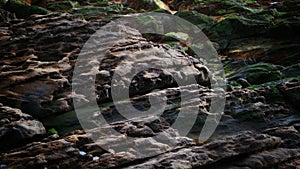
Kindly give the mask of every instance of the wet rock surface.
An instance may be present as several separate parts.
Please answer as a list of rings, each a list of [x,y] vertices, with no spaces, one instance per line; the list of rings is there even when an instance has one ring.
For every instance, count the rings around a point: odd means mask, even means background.
[[[298,1],[250,1],[244,2],[232,0],[224,2],[208,1],[204,2],[188,1],[184,2],[178,1],[76,1],[27,1],[20,6],[28,8],[29,13],[15,12],[13,8],[4,7],[0,3],[0,80],[0,168],[229,168],[296,168],[300,166],[300,155],[299,76],[299,35],[297,31],[299,27]],[[158,9],[162,12],[172,13],[189,21],[196,25],[210,37],[222,60],[227,80],[226,100],[224,113],[214,134],[210,139],[204,142],[198,138],[207,118],[210,114],[212,101],[223,96],[218,95],[218,89],[211,89],[209,82],[214,79],[204,60],[195,55],[190,46],[181,44],[173,37],[185,37],[185,33],[172,32],[161,37],[143,35],[129,25],[122,27],[113,27],[128,34],[124,39],[118,39],[120,34],[111,32],[109,36],[99,35],[100,42],[107,42],[112,44],[108,49],[100,48],[95,51],[81,51],[85,43],[96,30],[105,27],[109,21],[119,15],[144,11],[152,11]],[[92,107],[88,112],[91,118],[88,124],[95,128],[83,131],[75,112],[72,98],[87,105],[90,99],[83,95],[80,90],[72,91],[72,84],[76,83],[80,89],[90,89],[91,77],[95,77],[95,93],[99,107]],[[156,69],[148,69],[137,73],[133,80],[128,78],[131,72],[124,69],[119,81],[112,80],[118,66],[132,63],[136,63],[132,70],[137,70],[147,63],[164,63],[163,67],[168,68],[169,73]],[[113,102],[111,92],[113,83],[121,84],[123,90],[128,89],[130,99]],[[195,123],[191,126],[187,137],[181,135],[180,127],[173,126],[178,117],[187,121],[194,117]],[[198,84],[181,86],[175,80],[174,76],[178,79],[184,76],[194,76]],[[153,114],[143,113],[155,106],[161,107],[164,101],[166,104],[163,110],[155,110]],[[84,63],[74,79],[74,65],[79,62]],[[180,65],[188,70],[183,74],[173,66]],[[157,24],[156,20],[150,19],[140,24]],[[44,8],[35,10],[33,5],[38,5]],[[35,15],[42,10],[47,15]],[[164,98],[161,100],[150,100],[155,97]],[[126,135],[135,141],[124,139]],[[99,67],[95,69],[89,69],[94,65]],[[80,51],[83,59],[78,59]],[[134,113],[136,108],[141,114]],[[103,117],[107,125],[102,124]],[[131,85],[126,89],[126,83]],[[120,106],[126,109],[120,111]],[[181,109],[187,112],[181,114]],[[94,57],[89,57],[92,52]],[[70,13],[59,13],[66,11]]]

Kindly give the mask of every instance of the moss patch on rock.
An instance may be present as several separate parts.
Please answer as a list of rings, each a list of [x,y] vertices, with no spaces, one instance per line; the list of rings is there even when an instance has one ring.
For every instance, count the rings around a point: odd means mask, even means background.
[[[212,26],[217,23],[217,21],[216,19],[211,17],[204,14],[199,13],[195,11],[180,11],[175,14],[175,15],[180,17],[192,23],[193,24],[197,25],[201,30],[203,29],[207,29],[211,27]]]
[[[18,18],[28,18],[30,15],[35,14],[39,14],[44,15],[50,13],[50,11],[38,6],[30,6],[24,3],[14,0],[9,0],[1,7],[5,10],[9,11],[13,13],[15,13]]]
[[[242,68],[228,76],[228,80],[230,81],[234,81],[239,79],[242,78],[246,79],[250,84],[254,85],[258,84],[262,84],[268,82],[279,80],[282,78],[281,73],[278,66],[272,64],[264,63],[256,63],[258,64],[248,65]]]

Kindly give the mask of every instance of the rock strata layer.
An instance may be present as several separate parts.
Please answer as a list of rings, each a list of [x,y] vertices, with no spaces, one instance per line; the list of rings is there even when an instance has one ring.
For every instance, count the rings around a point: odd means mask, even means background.
[[[76,131],[69,135],[64,137],[60,137],[53,135],[46,139],[36,142],[31,143],[27,145],[3,154],[0,159],[1,164],[9,168],[45,168],[43,167],[55,168],[59,167],[68,168],[154,168],[158,167],[163,168],[209,168],[213,167],[222,168],[275,168],[279,165],[287,167],[292,163],[299,163],[299,158],[300,148],[288,148],[282,147],[283,140],[281,138],[264,134],[256,134],[252,132],[243,132],[239,134],[230,136],[207,143],[203,145],[196,145],[191,139],[182,137],[174,137],[173,139],[178,140],[177,146],[173,147],[163,154],[141,159],[134,149],[127,151],[116,153],[111,153],[102,149],[95,143],[82,131]],[[129,123],[121,123],[117,125],[125,126],[132,125]],[[140,132],[139,128],[131,128],[131,131]],[[111,142],[115,140],[110,137],[106,138]],[[153,120],[158,118],[150,117]]]
[[[208,15],[187,11],[179,11],[176,15],[189,20],[215,38],[214,44],[223,54],[228,55],[224,60],[228,81],[224,114],[213,137],[204,142],[197,138],[205,123],[215,99],[224,97],[218,93],[222,89],[211,89],[209,82],[215,80],[204,60],[191,54],[190,49],[182,50],[184,48],[148,41],[147,37],[129,25],[109,27],[108,21],[95,19],[87,21],[80,16],[66,13],[52,13],[45,15],[32,15],[26,19],[18,19],[14,14],[0,9],[0,104],[0,168],[201,168],[240,168],[246,169],[269,168],[291,168],[300,166],[300,155],[299,80],[298,48],[297,31],[299,18],[295,17],[292,21],[290,15],[280,12],[288,12],[286,5],[295,6],[292,10],[297,9],[296,1],[291,3],[283,0],[269,10],[264,6],[265,12],[258,8],[259,3],[246,5],[233,1],[206,3],[196,5],[195,10],[202,11]],[[84,116],[90,116],[88,124],[96,128],[87,130],[74,130],[80,126],[73,105],[74,99],[83,105],[89,105],[92,99],[82,93],[83,89],[96,89],[94,98],[100,107],[90,107]],[[51,1],[48,7],[53,9],[64,4],[75,13],[91,13],[97,17],[97,12],[104,14],[111,8],[102,8],[100,3],[97,7],[74,7],[71,1]],[[290,40],[277,38],[273,31],[283,30],[289,26],[287,33],[296,38]],[[173,10],[184,8],[188,10],[193,3],[181,4],[174,1],[166,2]],[[186,127],[184,123],[195,120],[195,124],[191,126],[187,137],[181,135],[181,128]],[[100,48],[83,48],[85,43],[94,35],[93,43],[100,44]],[[129,93],[130,98],[126,99],[113,100],[112,92],[116,92],[118,96],[125,92]],[[190,85],[179,85],[187,77],[194,77],[197,83]],[[137,72],[141,68],[157,64],[169,71],[152,68]],[[105,34],[95,34],[101,28],[120,31]],[[173,126],[178,118],[183,120],[177,128]],[[119,7],[114,3],[101,4],[107,6],[113,5],[114,10]],[[233,11],[222,11],[218,8],[229,7]],[[152,20],[141,24],[153,24],[157,26],[156,21]],[[114,85],[119,85],[119,93],[113,90]],[[89,2],[80,1],[79,5],[90,5]],[[109,124],[103,125],[101,117]],[[126,135],[134,140],[125,140]],[[74,72],[75,64],[80,68]],[[135,77],[129,78],[134,71]],[[267,63],[256,63],[263,60]],[[155,101],[151,98],[162,98]],[[78,90],[72,90],[75,85]],[[116,73],[119,67],[123,68]],[[160,108],[165,102],[165,107]]]
[[[9,149],[10,148],[17,145],[21,145],[27,142],[32,141],[34,137],[37,137],[45,134],[47,132],[46,131],[42,123],[38,121],[33,119],[30,115],[23,113],[21,110],[14,108],[3,106],[0,102],[0,151],[5,149]]]

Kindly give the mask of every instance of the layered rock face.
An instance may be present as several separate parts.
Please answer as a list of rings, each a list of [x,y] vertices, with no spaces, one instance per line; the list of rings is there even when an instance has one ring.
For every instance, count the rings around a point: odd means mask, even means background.
[[[3,81],[1,84],[1,101],[3,104],[21,108],[23,111],[28,112],[36,117],[45,117],[53,113],[59,113],[63,111],[71,110],[70,103],[71,97],[70,78],[70,74],[76,58],[76,54],[78,54],[81,46],[88,39],[90,34],[94,32],[97,26],[90,24],[78,17],[67,14],[57,14],[49,14],[48,17],[40,16],[32,16],[31,22],[18,19],[8,23],[3,23],[3,30],[8,29],[9,33],[5,35],[7,39],[3,39],[1,43],[2,45],[1,52],[3,56],[1,60],[1,78]],[[105,24],[100,22],[98,25]]]
[[[100,21],[88,22],[73,15],[56,13],[45,16],[41,16],[35,15],[25,22],[24,20],[15,20],[7,25],[2,29],[8,29],[8,33],[3,41],[1,52],[4,56],[0,63],[3,64],[1,76],[3,83],[1,83],[1,101],[5,104],[20,108],[25,112],[29,112],[37,117],[44,117],[69,111],[72,109],[71,98],[71,75],[79,53],[81,48],[90,35],[105,23]],[[123,42],[113,42],[116,43],[125,43],[120,46],[116,46],[110,49],[104,56],[95,58],[101,60],[98,71],[88,70],[82,70],[83,74],[78,76],[83,79],[91,75],[97,75],[96,84],[98,98],[97,102],[112,100],[109,92],[113,71],[123,60],[134,59],[142,66],[143,62],[153,62],[160,59],[165,60],[165,65],[180,64],[192,68],[198,82],[203,84],[208,82],[208,69],[204,67],[200,61],[170,47],[148,42],[136,31],[128,32],[132,36]],[[173,78],[159,70],[146,70],[140,73],[133,79],[130,90],[132,95],[136,95],[142,93],[146,93],[154,89],[169,87],[175,87],[176,84]],[[153,56],[153,58],[138,58],[144,55]],[[174,63],[168,63],[172,59]]]
[[[0,138],[1,145],[0,149],[2,150],[4,149],[8,149],[18,144],[27,143],[25,142],[31,141],[32,137],[37,137],[45,134],[47,132],[46,131],[42,123],[38,121],[33,119],[32,116],[29,115],[21,112],[21,110],[1,105],[0,111],[1,111],[0,115],[1,121],[0,120],[1,125],[0,132],[1,133]]]
[[[249,19],[236,17],[219,21],[215,18],[189,11],[176,13],[181,17],[194,20],[199,28],[210,32],[223,54],[228,54],[228,58],[223,60],[228,79],[227,91],[224,96],[212,89],[209,82],[215,78],[202,59],[191,54],[190,49],[183,51],[181,47],[175,47],[150,41],[137,30],[128,26],[114,28],[125,32],[127,36],[121,40],[118,33],[112,32],[108,35],[98,35],[100,40],[94,42],[110,44],[109,48],[98,48],[94,51],[81,50],[90,37],[98,30],[106,26],[109,21],[96,19],[88,21],[79,16],[66,13],[52,13],[45,15],[32,15],[26,19],[17,19],[15,15],[0,9],[0,80],[0,168],[241,168],[245,169],[270,168],[290,168],[300,166],[299,100],[298,59],[293,53],[282,60],[282,64],[274,61],[275,54],[269,51],[270,58],[258,51],[259,58],[238,61],[239,57],[249,56],[262,48],[247,48],[255,46],[259,40],[251,39],[245,44],[245,36],[257,36],[256,32],[248,31],[244,34],[236,30],[230,33],[228,25],[250,28],[264,29],[269,22],[255,21],[247,27]],[[210,113],[213,100],[225,96],[226,100],[224,113],[216,131],[210,139],[204,142],[198,138],[207,118]],[[75,83],[78,89],[95,89],[95,100],[99,107],[91,107],[87,111],[92,129],[82,130],[74,110],[73,99],[88,106],[90,99],[79,90],[71,90]],[[140,68],[150,63],[159,63],[170,72],[150,68],[136,73],[133,79],[128,79],[127,75],[133,73],[124,69],[117,82],[112,80],[119,65],[134,64],[132,70]],[[130,99],[113,101],[112,88],[114,84],[120,85],[122,90],[128,89]],[[187,136],[182,136],[180,129],[173,126],[178,118],[183,119],[182,126],[192,118],[196,118]],[[133,110],[126,107],[130,105],[141,112],[146,112],[154,106],[160,107],[164,101],[166,106],[161,110],[155,110],[153,114],[142,113],[137,116],[131,116]],[[182,86],[174,79],[195,76],[196,84]],[[253,12],[250,8],[242,6],[237,3],[227,3],[232,9]],[[175,1],[165,3],[173,4],[171,10],[190,7]],[[74,78],[74,66],[80,62],[84,63],[76,73]],[[189,69],[185,72],[177,71],[175,64]],[[234,38],[225,42],[221,39],[234,34]],[[46,131],[55,127],[59,135]],[[265,52],[272,50],[267,40]],[[275,9],[286,11],[284,7],[280,6]],[[108,125],[101,125],[103,117]],[[124,139],[125,136],[132,137],[133,141]],[[213,7],[219,8],[220,3],[215,3]],[[155,97],[162,98],[162,100],[150,100]],[[295,49],[293,45],[283,49]],[[296,39],[289,41],[296,45]],[[258,61],[265,61],[268,63],[255,63]],[[120,111],[119,106],[127,109]],[[62,2],[50,2],[55,5]],[[298,26],[292,22],[293,28]],[[80,1],[81,4],[90,4]],[[108,129],[114,129],[115,133]],[[181,114],[182,109],[186,112]],[[246,50],[235,50],[241,48]]]
[[[288,148],[284,146],[287,142],[279,137],[262,134],[257,134],[250,132],[243,132],[237,135],[230,136],[202,145],[196,145],[192,139],[181,137],[174,137],[174,141],[177,141],[177,146],[170,149],[163,154],[144,159],[140,159],[134,148],[130,151],[115,153],[110,153],[102,149],[95,143],[82,131],[76,131],[60,139],[56,134],[43,140],[29,144],[21,148],[2,154],[1,161],[1,165],[7,168],[62,168],[153,168],[157,167],[162,168],[254,168],[276,168],[280,165],[280,168],[288,168],[294,166],[299,165],[299,155],[300,149],[296,146]],[[284,129],[275,129],[272,131],[267,131],[271,134],[279,136],[284,136],[291,131]],[[156,118],[152,118],[146,126],[153,127],[162,122]],[[163,143],[151,142],[151,144],[156,145],[158,149],[166,148]],[[124,129],[133,124],[131,123],[120,124]],[[105,141],[111,142],[108,136],[106,140],[98,140],[102,142]],[[142,130],[134,129],[132,131],[140,132]],[[298,132],[293,136],[299,138]]]

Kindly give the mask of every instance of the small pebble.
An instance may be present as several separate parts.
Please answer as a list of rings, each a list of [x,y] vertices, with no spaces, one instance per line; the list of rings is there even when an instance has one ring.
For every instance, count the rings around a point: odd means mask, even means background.
[[[98,160],[99,158],[100,157],[97,156],[93,157],[93,160]]]
[[[80,155],[84,156],[85,154],[86,156],[86,152],[82,151],[80,151]]]
[[[272,2],[269,4],[274,5],[275,5],[279,3],[280,2]]]

